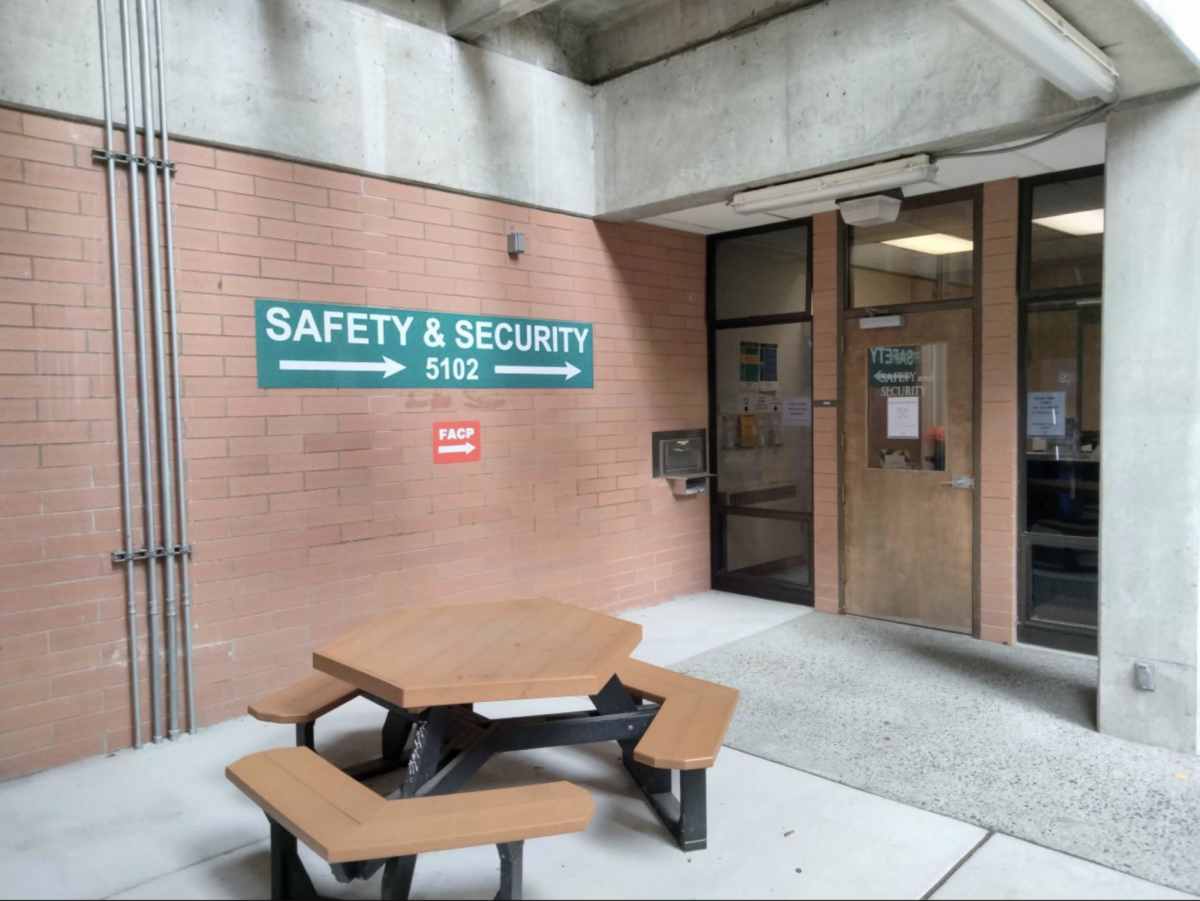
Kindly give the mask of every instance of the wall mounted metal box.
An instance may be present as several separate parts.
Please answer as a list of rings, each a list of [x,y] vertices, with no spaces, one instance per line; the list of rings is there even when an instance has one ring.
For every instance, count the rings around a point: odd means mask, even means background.
[[[666,478],[675,494],[686,495],[701,493],[707,490],[708,481],[712,474],[707,471],[707,444],[706,431],[702,429],[656,432],[652,436],[653,477]]]

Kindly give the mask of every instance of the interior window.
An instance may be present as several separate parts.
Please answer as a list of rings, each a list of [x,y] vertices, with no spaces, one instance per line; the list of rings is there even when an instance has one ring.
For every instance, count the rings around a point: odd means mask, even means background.
[[[896,222],[884,225],[852,228],[850,232],[850,286],[851,306],[859,309],[925,302],[971,298],[974,293],[974,201],[962,200],[902,210]]]
[[[1029,258],[1029,290],[1036,291],[1076,288],[1083,286],[1098,286],[1102,279],[1104,223],[1104,177],[1098,176],[1039,185],[1032,189]]]
[[[1066,309],[1030,310],[1026,333],[1026,440],[1027,530],[1032,534],[1089,537],[1099,536],[1099,472],[1101,449],[1100,372],[1100,307],[1086,305]]]

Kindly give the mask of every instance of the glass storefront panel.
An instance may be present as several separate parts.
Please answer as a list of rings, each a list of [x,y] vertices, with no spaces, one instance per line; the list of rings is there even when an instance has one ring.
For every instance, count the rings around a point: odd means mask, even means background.
[[[1060,625],[1095,628],[1098,624],[1098,550],[1062,547],[1032,546],[1030,550],[1030,586],[1029,619],[1044,625]]]
[[[727,572],[790,583],[802,587],[811,587],[811,525],[808,519],[789,520],[763,517],[729,515],[724,517],[724,565]]]
[[[719,502],[724,507],[749,507],[808,514],[812,513],[812,342],[810,321],[785,324],[725,329],[716,331],[717,471],[719,475]]]
[[[1098,538],[1099,517],[1100,417],[1100,319],[1098,306],[1029,311],[1026,329],[1026,528],[1031,535],[1043,534]]]
[[[807,225],[722,240],[715,244],[715,313],[718,320],[772,315],[801,314],[808,311],[808,256],[809,238]]]
[[[1029,289],[1036,292],[1100,285],[1102,278],[1104,226],[1104,176],[1098,176],[1042,184],[1033,188],[1029,237]]]
[[[974,201],[962,200],[902,210],[895,223],[850,229],[850,305],[857,309],[883,307],[924,302],[965,299],[974,296],[974,257],[976,242],[974,231]]]
[[[812,324],[809,309],[809,222],[715,238],[712,242],[712,354],[710,358],[712,392],[712,520],[714,533],[713,584],[717,589],[807,604],[812,604],[812,548],[813,474]]]

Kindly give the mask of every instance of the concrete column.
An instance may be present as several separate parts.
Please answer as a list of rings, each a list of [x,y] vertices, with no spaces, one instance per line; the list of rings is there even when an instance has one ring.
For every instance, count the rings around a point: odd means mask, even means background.
[[[1196,90],[1174,99],[1113,114],[1108,127],[1103,333],[1103,384],[1099,723],[1101,731],[1132,740],[1194,753],[1198,748],[1198,649],[1200,645],[1200,246],[1195,228],[1200,214],[1200,94]],[[1135,687],[1135,663],[1153,666],[1157,687],[1152,693]]]

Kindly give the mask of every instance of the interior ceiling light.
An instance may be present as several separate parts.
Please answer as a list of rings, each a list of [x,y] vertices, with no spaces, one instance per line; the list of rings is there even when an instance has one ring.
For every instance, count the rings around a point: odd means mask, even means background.
[[[790,207],[795,207],[934,181],[937,173],[937,167],[926,153],[915,156],[774,186],[740,192],[731,199],[730,206],[739,214],[759,213]]]
[[[951,0],[953,12],[1014,55],[1023,59],[1046,79],[1076,100],[1098,97],[1108,102],[1116,101],[1118,94],[1118,75],[1112,60],[1043,0]]]
[[[1034,219],[1034,223],[1072,236],[1087,236],[1103,234],[1105,229],[1104,209],[1095,209]]]
[[[958,237],[940,233],[929,234],[891,240],[880,242],[883,244],[930,255],[944,255],[969,251],[973,249],[973,242]]]

